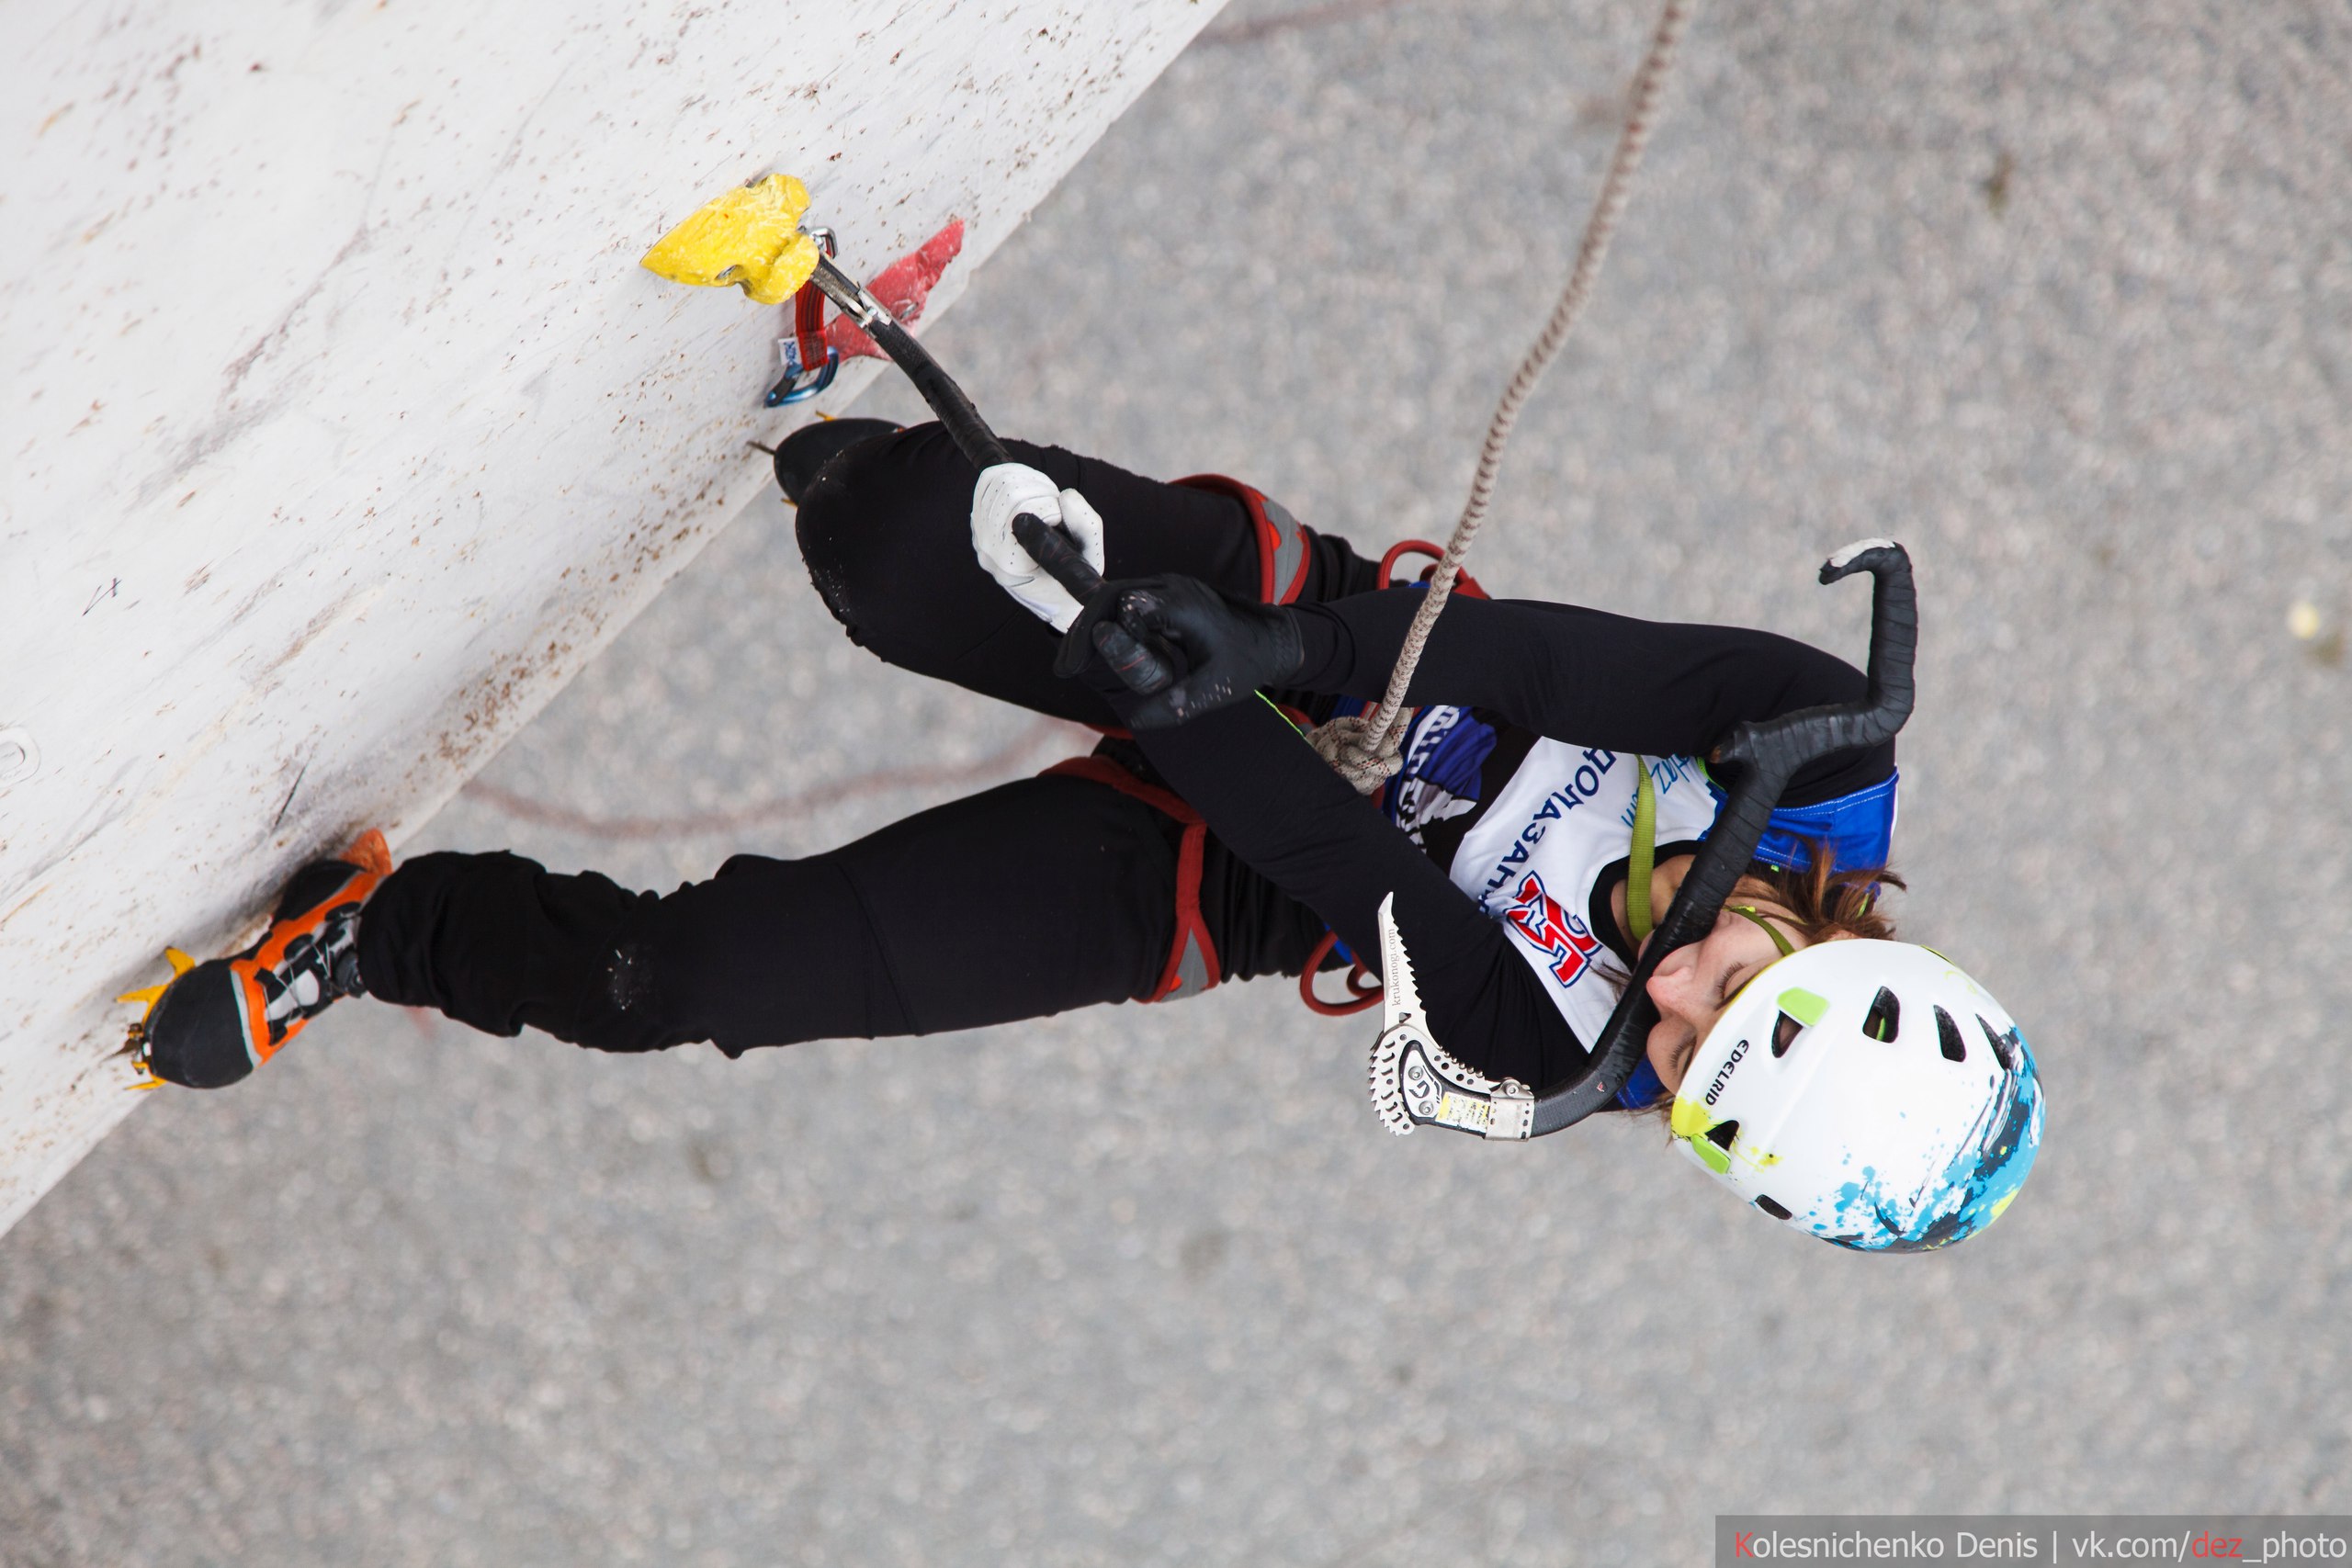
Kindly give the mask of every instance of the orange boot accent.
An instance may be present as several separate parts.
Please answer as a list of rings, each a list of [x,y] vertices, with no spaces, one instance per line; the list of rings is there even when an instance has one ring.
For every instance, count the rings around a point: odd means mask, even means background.
[[[147,1001],[148,1012],[130,1029],[129,1046],[144,1076],[188,1087],[213,1088],[238,1081],[277,1052],[331,1003],[344,996],[365,994],[355,955],[358,918],[367,900],[394,864],[381,832],[370,828],[334,860],[316,862],[297,873],[283,893],[271,925],[259,942],[241,954],[194,964],[172,949],[174,977],[163,986],[128,993],[123,999]]]

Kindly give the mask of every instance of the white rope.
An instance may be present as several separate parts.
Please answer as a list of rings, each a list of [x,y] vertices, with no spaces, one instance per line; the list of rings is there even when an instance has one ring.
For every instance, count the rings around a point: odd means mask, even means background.
[[[1553,311],[1505,389],[1490,423],[1466,502],[1409,628],[1383,701],[1372,713],[1328,721],[1307,736],[1318,753],[1363,794],[1371,795],[1400,769],[1399,746],[1412,713],[1402,703],[1435,622],[1447,601],[1468,549],[1487,513],[1504,451],[1521,410],[1585,309],[1650,135],[1664,81],[1672,63],[1686,18],[1688,0],[1666,0],[1646,55],[1633,82],[1626,119],[1583,236],[1572,272]]]

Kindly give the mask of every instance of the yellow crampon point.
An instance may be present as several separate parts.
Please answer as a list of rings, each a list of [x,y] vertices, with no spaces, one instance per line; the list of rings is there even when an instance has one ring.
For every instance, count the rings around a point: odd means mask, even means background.
[[[811,199],[804,184],[789,175],[772,174],[708,202],[665,235],[641,259],[642,266],[671,281],[698,286],[740,285],[754,302],[772,305],[787,301],[814,273],[820,254],[817,243],[797,227]]]
[[[168,987],[169,981],[160,985],[132,990],[122,994],[116,998],[119,1002],[144,1003],[151,1009]],[[192,957],[177,948],[168,947],[164,951],[165,959],[172,969],[174,979],[198,966]]]
[[[145,1068],[145,1023],[171,982],[125,992],[117,998],[117,1001],[143,1004],[147,1010],[130,1027],[124,1050],[132,1055],[141,1079],[129,1087],[142,1090],[162,1087],[162,1082]],[[164,955],[175,979],[198,966],[196,961],[181,950],[167,946]]]

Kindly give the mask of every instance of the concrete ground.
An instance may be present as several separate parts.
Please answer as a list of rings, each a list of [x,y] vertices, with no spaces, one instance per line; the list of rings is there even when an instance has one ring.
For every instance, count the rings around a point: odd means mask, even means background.
[[[1311,1018],[1278,983],[946,1039],[617,1060],[355,1004],[233,1093],[159,1095],[0,1243],[0,1562],[62,1563],[1652,1563],[1703,1561],[1715,1511],[2352,1509],[2346,1074],[2352,597],[2352,17],[2315,5],[1826,3],[1701,8],[1660,135],[1590,317],[1521,426],[1476,570],[1500,592],[1771,626],[1860,657],[1863,595],[1811,586],[1813,564],[1854,536],[1896,534],[1920,561],[1926,635],[1899,847],[1909,932],[1962,957],[2026,1021],[2052,1102],[2042,1169],[2000,1227],[1946,1257],[1841,1255],[1742,1214],[1638,1127],[1593,1127],[1523,1148],[1378,1132],[1362,1089],[1367,1027]],[[1263,4],[1225,15],[1007,246],[932,340],[1001,424],[1164,474],[1213,467],[1252,478],[1312,522],[1373,544],[1449,525],[1494,396],[1560,281],[1652,11],[1620,0]],[[707,874],[731,849],[803,852],[1064,752],[1021,716],[878,667],[842,641],[808,589],[778,508],[734,526],[411,848],[506,846],[655,886]],[[912,414],[889,382],[864,408]]]

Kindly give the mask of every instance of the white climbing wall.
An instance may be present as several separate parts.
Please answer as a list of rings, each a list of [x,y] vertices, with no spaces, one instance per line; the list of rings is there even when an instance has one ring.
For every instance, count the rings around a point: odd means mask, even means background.
[[[0,17],[0,1231],[133,1107],[116,991],[158,980],[166,941],[208,955],[243,937],[288,871],[373,822],[398,846],[763,483],[764,460],[745,446],[804,418],[763,411],[782,311],[658,281],[635,262],[662,231],[729,184],[777,168],[804,177],[851,270],[867,276],[961,216],[967,242],[930,304],[927,320],[1222,4],[1222,0],[571,0],[567,6],[485,6],[460,0],[17,0]],[[819,407],[843,404],[875,370],[861,360]]]

